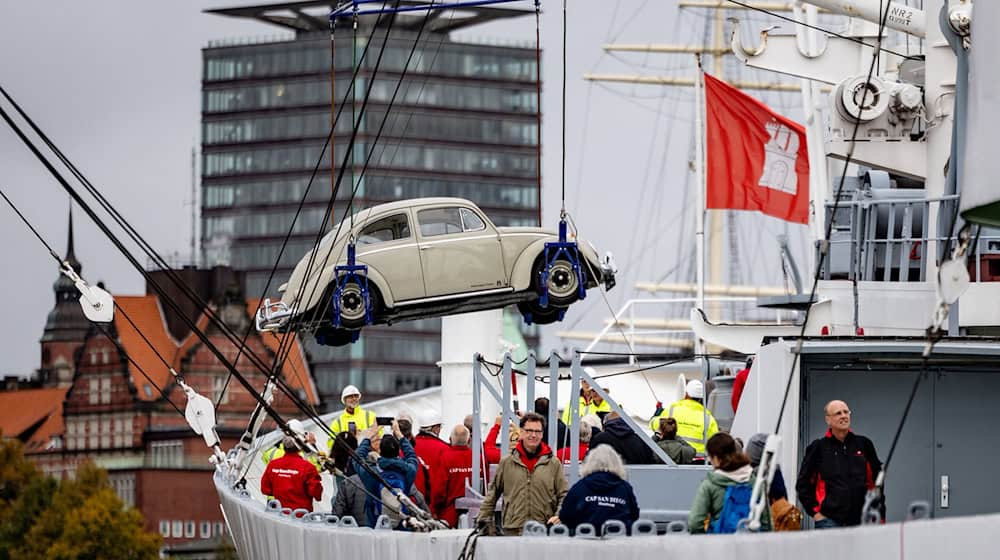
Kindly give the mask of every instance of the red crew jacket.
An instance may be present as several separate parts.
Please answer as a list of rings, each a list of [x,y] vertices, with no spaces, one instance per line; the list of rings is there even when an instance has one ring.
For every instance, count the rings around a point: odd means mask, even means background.
[[[457,526],[458,516],[455,506],[457,499],[464,496],[466,483],[470,480],[472,469],[472,448],[466,447],[452,447],[442,454],[435,474],[432,486],[435,490],[435,498],[432,506],[440,518],[448,522],[450,527],[454,528]]]
[[[313,508],[313,500],[321,500],[323,490],[321,478],[314,465],[305,460],[299,453],[288,453],[272,461],[268,465],[261,479],[261,492],[267,496],[272,496],[280,502],[282,506],[294,509],[302,508],[311,512]]]
[[[425,476],[421,487],[420,472],[415,483],[424,495],[428,504],[434,504],[438,490],[434,482],[437,477],[438,465],[443,454],[450,449],[450,445],[432,434],[425,432],[419,432],[414,439],[414,449],[421,462],[429,472],[429,479]]]
[[[750,368],[744,368],[737,373],[734,380],[731,398],[731,403],[733,411],[736,412],[738,408],[742,393],[748,380],[750,372]]]
[[[557,458],[562,462],[567,464],[570,462],[571,454],[571,448],[570,446],[559,448],[556,454]],[[583,461],[589,449],[589,443],[580,441],[579,446],[578,460]]]

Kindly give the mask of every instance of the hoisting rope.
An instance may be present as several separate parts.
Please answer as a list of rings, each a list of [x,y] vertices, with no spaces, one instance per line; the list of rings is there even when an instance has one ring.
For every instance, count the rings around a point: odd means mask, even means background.
[[[541,146],[542,124],[542,115],[541,106],[542,102],[541,73],[540,16],[540,0],[534,0],[534,6],[535,10],[536,38],[535,48],[536,74],[536,110],[537,120],[536,124],[537,128],[536,133],[536,156],[537,160],[536,169],[536,195],[538,207],[538,226],[541,227],[543,223],[542,214],[542,202],[541,198],[542,186],[542,151]]]
[[[164,291],[156,281],[150,277],[143,267],[76,190],[41,152],[11,117],[4,107],[0,106],[0,115],[25,145],[109,240],[129,262],[136,269],[145,277],[149,285],[163,298],[162,302],[175,312],[190,330],[201,342],[230,372],[286,434],[299,438],[282,417],[226,358],[207,336]],[[377,470],[373,469],[362,461],[358,461],[362,468],[367,469],[382,485],[390,486]],[[413,509],[422,520],[431,516],[413,505]],[[408,508],[412,503],[406,495],[397,496]],[[283,388],[289,398],[295,402],[299,401],[296,394]],[[330,435],[330,429],[321,421],[317,424]],[[348,455],[357,460],[358,456],[347,446]],[[0,91],[13,105],[13,101],[0,86]],[[24,118],[35,128],[26,115],[18,109]],[[99,200],[110,206],[102,196]],[[300,440],[304,449],[309,446]],[[109,213],[118,214],[112,208]],[[86,186],[87,182],[81,181]],[[228,335],[232,334],[224,331]]]
[[[298,219],[309,196],[316,177],[334,137],[336,125],[340,118],[348,96],[351,92],[349,87],[339,107],[335,111],[331,106],[331,127],[320,153],[314,166],[309,180],[290,223],[258,301],[262,302],[267,294],[295,228]],[[275,370],[280,371],[285,362],[284,358],[279,358],[282,354],[281,350],[282,338],[279,342],[279,348],[275,353],[275,360],[265,373],[270,377]],[[216,410],[224,397],[231,380],[231,375],[228,375],[215,405]],[[249,330],[244,333],[234,364],[238,362],[246,345],[246,341],[251,331]],[[335,93],[333,73],[335,69],[334,64],[331,62],[331,99],[335,99]],[[375,32],[374,26],[361,56],[364,58]],[[333,28],[331,28],[331,61],[334,59],[334,53]],[[352,80],[356,80],[359,68],[353,71]],[[331,165],[331,183],[334,176],[335,167]],[[294,345],[289,343],[289,349],[285,353],[285,357]],[[337,191],[333,191],[331,199],[335,198]],[[313,408],[310,402],[309,407]]]
[[[564,219],[567,215],[566,210],[566,119],[567,83],[567,0],[563,0],[562,9],[563,14],[562,29],[562,89],[561,93],[562,97],[562,121],[561,146],[562,150],[561,157],[561,193],[560,220]],[[539,127],[539,147],[541,144],[541,127]],[[539,114],[541,114],[541,100],[539,97]],[[541,161],[538,162],[540,168]]]

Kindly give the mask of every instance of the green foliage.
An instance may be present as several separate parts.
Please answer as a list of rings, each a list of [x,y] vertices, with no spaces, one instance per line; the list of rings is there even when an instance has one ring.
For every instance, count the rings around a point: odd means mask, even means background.
[[[106,472],[89,463],[79,466],[75,480],[58,481],[42,475],[30,462],[24,459],[20,444],[15,441],[1,441],[0,446],[0,560],[15,558],[48,558],[56,560],[123,559],[157,559],[161,543],[160,535],[144,531],[142,516],[137,510],[125,507],[110,485]]]

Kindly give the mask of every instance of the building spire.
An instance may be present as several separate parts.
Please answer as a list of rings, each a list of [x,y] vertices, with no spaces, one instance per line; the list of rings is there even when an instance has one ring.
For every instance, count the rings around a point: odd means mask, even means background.
[[[74,233],[72,213],[72,203],[70,201],[68,219],[68,230],[67,251],[64,260],[69,263],[71,267],[79,273],[81,271],[82,267],[75,256],[74,245]]]

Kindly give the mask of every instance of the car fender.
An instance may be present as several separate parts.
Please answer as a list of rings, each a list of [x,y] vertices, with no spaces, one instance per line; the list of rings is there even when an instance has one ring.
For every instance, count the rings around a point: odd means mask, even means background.
[[[545,243],[557,241],[555,235],[537,240],[523,250],[515,262],[511,276],[510,283],[515,291],[521,291],[529,289],[532,281],[531,275],[534,264],[537,258],[544,253]],[[582,257],[587,259],[595,271],[600,275],[600,261],[596,252],[586,243],[578,239],[578,246]],[[588,276],[587,288],[593,287],[597,280],[587,270]],[[587,268],[585,264],[581,263],[582,267]]]
[[[367,275],[370,285],[373,284],[378,290],[382,304],[390,308],[395,305],[395,301],[392,295],[391,288],[383,275],[374,267],[368,266]],[[318,305],[325,289],[334,279],[335,267],[339,265],[345,265],[347,261],[343,261],[336,264],[327,266],[319,276],[319,284],[323,288],[317,288],[303,308],[306,309],[311,309]],[[367,264],[359,260],[359,264]]]

